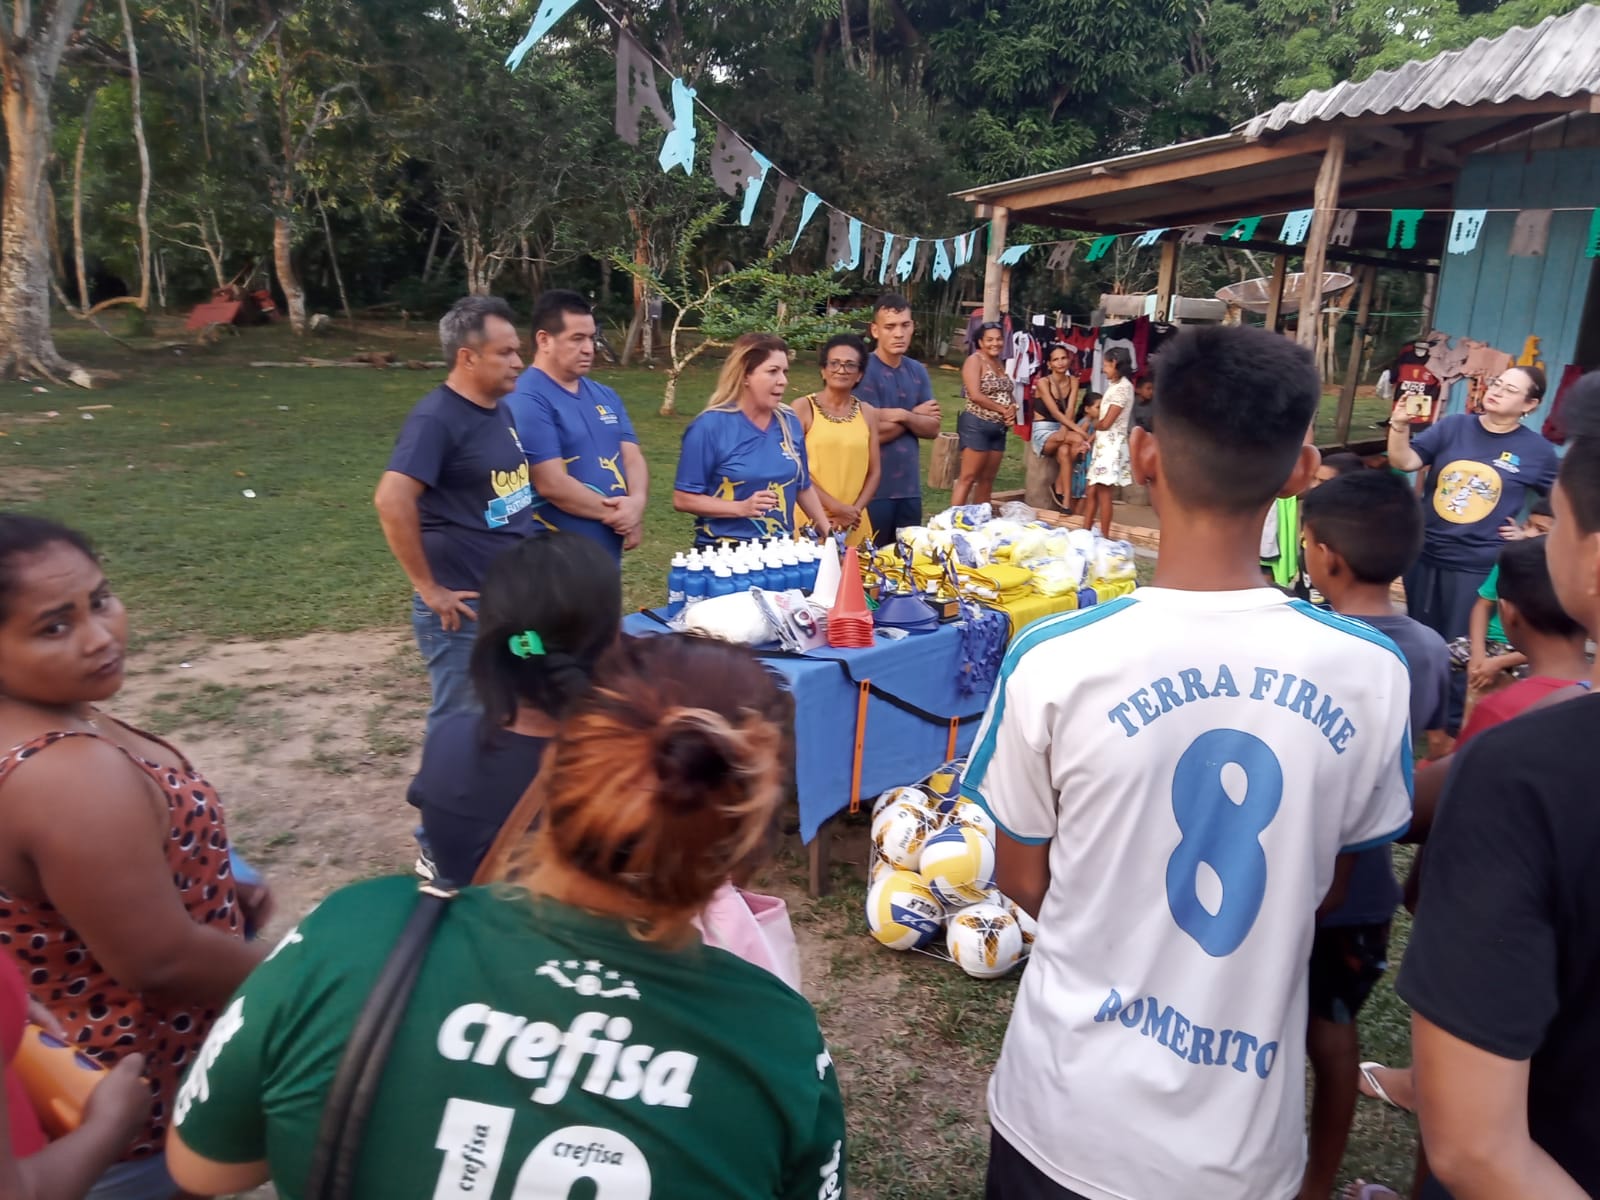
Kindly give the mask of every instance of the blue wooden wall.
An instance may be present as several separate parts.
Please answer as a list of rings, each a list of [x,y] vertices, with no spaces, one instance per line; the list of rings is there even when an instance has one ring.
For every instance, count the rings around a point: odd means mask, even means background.
[[[1561,371],[1573,360],[1593,261],[1584,256],[1591,208],[1600,203],[1600,147],[1566,148],[1476,155],[1469,158],[1458,181],[1454,204],[1459,208],[1549,208],[1583,205],[1584,211],[1554,212],[1544,257],[1511,257],[1507,252],[1516,214],[1510,212],[1490,213],[1473,253],[1443,256],[1433,327],[1450,335],[1471,337],[1517,357],[1530,333],[1542,337],[1540,351],[1553,392]],[[1452,389],[1450,408],[1459,412],[1466,398],[1464,382]],[[1542,407],[1529,421],[1536,429],[1546,410]]]

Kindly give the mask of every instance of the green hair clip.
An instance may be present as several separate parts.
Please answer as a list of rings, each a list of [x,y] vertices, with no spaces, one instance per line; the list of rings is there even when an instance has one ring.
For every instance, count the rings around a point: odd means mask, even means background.
[[[545,646],[540,636],[536,631],[529,630],[522,633],[513,635],[509,639],[509,647],[512,653],[519,658],[526,658],[545,655]]]

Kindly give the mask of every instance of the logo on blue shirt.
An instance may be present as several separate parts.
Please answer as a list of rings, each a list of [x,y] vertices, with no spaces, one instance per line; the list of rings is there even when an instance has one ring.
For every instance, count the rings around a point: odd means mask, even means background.
[[[608,425],[614,426],[618,424],[618,418],[615,412],[608,405],[600,404],[596,404],[595,409],[601,421]]]
[[[1512,451],[1504,451],[1499,456],[1494,465],[1500,470],[1512,473],[1520,473],[1520,457]]]

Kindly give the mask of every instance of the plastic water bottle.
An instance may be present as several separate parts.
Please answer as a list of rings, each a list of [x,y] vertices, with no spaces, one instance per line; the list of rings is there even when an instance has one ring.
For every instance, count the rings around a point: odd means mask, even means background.
[[[736,553],[731,558],[730,569],[733,585],[732,591],[742,593],[748,590],[752,582],[748,565],[742,553]]]
[[[689,555],[685,575],[685,607],[691,607],[709,595],[709,572],[696,550]]]
[[[809,594],[815,587],[820,568],[820,559],[816,548],[811,542],[799,542],[797,548],[797,554],[800,577],[799,587]]]
[[[755,546],[749,552],[751,571],[752,585],[767,590],[774,590],[781,581],[781,577],[775,580],[767,566],[766,560],[759,546]]]
[[[787,575],[781,557],[774,545],[768,548],[763,557],[763,568],[767,582],[764,586],[769,590],[776,591],[783,591],[787,586]]]
[[[719,565],[713,570],[709,591],[711,598],[731,594],[736,590],[732,572],[728,566]]]
[[[667,593],[668,597],[667,609],[669,617],[676,616],[683,611],[687,601],[686,589],[688,568],[687,557],[681,552],[677,552],[672,558],[669,572]]]
[[[786,539],[780,544],[778,552],[782,567],[783,581],[782,586],[784,590],[799,589],[803,580],[795,545],[791,540]]]

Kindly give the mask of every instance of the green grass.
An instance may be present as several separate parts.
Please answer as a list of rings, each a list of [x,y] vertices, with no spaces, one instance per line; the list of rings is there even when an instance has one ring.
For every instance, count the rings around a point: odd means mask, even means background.
[[[373,330],[296,345],[283,330],[251,330],[217,347],[132,355],[76,327],[62,333],[63,350],[83,362],[124,372],[124,381],[100,393],[0,383],[0,506],[38,509],[85,529],[98,541],[138,632],[149,638],[276,638],[313,632],[406,628],[409,586],[389,555],[371,506],[371,495],[405,413],[438,378],[438,372],[251,368],[251,359],[289,360],[301,352],[336,358],[356,348],[399,348],[403,358],[432,355],[426,340]],[[811,987],[846,1083],[854,1190],[878,1200],[977,1199],[984,1155],[983,1083],[999,1049],[1015,989],[1014,981],[980,983],[924,956],[883,952],[864,933],[859,869],[839,864],[834,895],[799,906],[794,917],[836,948],[826,976]],[[691,540],[691,520],[670,510],[670,489],[685,417],[660,417],[663,371],[597,371],[628,405],[653,477],[643,548],[624,557],[625,601],[632,608],[661,602],[669,556]],[[1409,1179],[1415,1132],[1411,1119],[1363,1100],[1346,1164],[1346,1173],[1399,1185]],[[1409,1062],[1406,1009],[1392,993],[1392,970],[1361,1014],[1363,1056],[1393,1063]],[[234,722],[248,689],[215,685],[157,696],[158,727]],[[409,714],[376,709],[362,726],[361,751],[394,764],[408,746],[394,721]],[[332,777],[352,773],[358,756],[330,736],[314,740],[307,763]],[[692,416],[710,390],[713,370],[690,371],[679,389],[683,411]],[[957,375],[933,372],[949,430],[959,409]],[[1022,442],[1012,438],[996,486],[1022,486]],[[263,859],[291,860],[298,851],[296,834],[282,831],[265,841]],[[1381,403],[1364,400],[1357,405],[1355,433],[1383,415]],[[1396,921],[1392,962],[1397,968],[1409,927],[1402,914]],[[777,867],[803,886],[803,865],[791,855]],[[944,507],[949,493],[929,491],[928,512]],[[1335,398],[1328,397],[1318,429],[1331,428]],[[85,422],[78,405],[112,404]],[[810,367],[795,370],[796,389],[810,387]],[[851,825],[851,845],[865,846],[866,828]],[[283,737],[281,714],[261,738]],[[876,989],[863,1000],[863,979]]]

